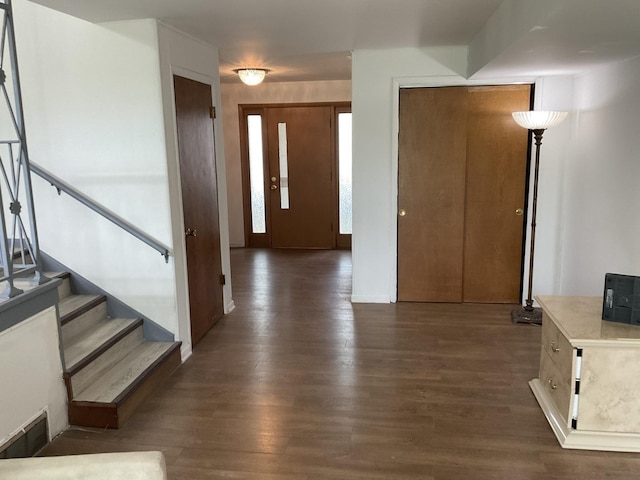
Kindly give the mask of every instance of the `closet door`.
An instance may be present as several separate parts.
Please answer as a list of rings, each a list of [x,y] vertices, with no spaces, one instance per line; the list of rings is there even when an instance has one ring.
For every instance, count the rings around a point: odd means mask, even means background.
[[[521,289],[523,241],[528,137],[526,131],[516,125],[511,116],[512,111],[529,110],[530,86],[424,88],[404,89],[400,91],[398,229],[398,301],[519,303]]]
[[[465,179],[468,91],[465,87],[402,89],[400,94],[399,144],[398,251],[398,301],[445,302],[462,302],[462,297]]]
[[[512,86],[476,87],[469,89],[469,107],[468,122],[464,252],[463,285],[463,302],[510,303],[520,303],[522,273],[523,217],[525,203],[528,133],[514,122],[510,113],[529,109],[531,88],[527,85]]]

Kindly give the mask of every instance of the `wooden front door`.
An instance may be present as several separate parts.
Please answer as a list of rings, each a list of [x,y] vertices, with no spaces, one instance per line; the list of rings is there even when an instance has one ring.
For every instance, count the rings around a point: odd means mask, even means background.
[[[306,248],[329,249],[334,247],[336,242],[334,224],[337,219],[337,194],[334,172],[336,162],[334,120],[336,105],[314,105],[310,106],[267,106],[243,108],[243,126],[241,133],[243,137],[244,196],[248,246],[283,248]],[[251,222],[253,214],[249,192],[253,195],[256,181],[264,184],[265,225],[260,233],[256,233]],[[252,153],[247,137],[248,116],[259,117],[262,130],[262,146]],[[263,163],[261,149],[264,153],[264,172],[252,179],[251,156],[257,153],[259,163]]]
[[[530,109],[530,86],[459,87],[403,89],[400,94],[398,259],[398,301],[516,303],[520,301],[523,245],[526,178],[528,159],[528,135],[511,119],[511,112]]]
[[[184,220],[185,225],[192,345],[196,344],[222,316],[224,311],[221,278],[222,272],[217,190],[213,126],[213,121],[210,116],[210,109],[212,105],[211,86],[178,76],[174,76],[175,101]]]
[[[328,107],[305,107],[271,108],[267,109],[267,131],[269,174],[271,245],[275,248],[315,248],[330,249],[333,245],[333,219],[334,191],[332,178],[333,166],[332,143],[332,109]]]

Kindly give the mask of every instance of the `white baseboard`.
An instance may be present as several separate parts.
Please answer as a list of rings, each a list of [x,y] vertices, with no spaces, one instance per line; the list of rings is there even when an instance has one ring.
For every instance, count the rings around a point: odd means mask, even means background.
[[[362,295],[361,295],[351,295],[351,303],[392,303],[389,297],[387,296]]]
[[[234,300],[232,300],[228,302],[225,309],[225,314],[231,313],[235,308],[235,304]]]
[[[191,342],[188,343],[184,342],[183,343],[181,347],[181,362],[184,363],[192,354],[192,347]]]

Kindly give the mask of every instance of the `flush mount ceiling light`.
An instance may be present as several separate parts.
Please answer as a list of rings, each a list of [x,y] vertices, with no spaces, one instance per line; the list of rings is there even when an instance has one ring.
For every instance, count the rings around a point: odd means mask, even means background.
[[[241,81],[247,85],[254,86],[260,84],[264,79],[269,70],[261,68],[242,68],[240,69],[235,69],[234,72],[237,73]]]

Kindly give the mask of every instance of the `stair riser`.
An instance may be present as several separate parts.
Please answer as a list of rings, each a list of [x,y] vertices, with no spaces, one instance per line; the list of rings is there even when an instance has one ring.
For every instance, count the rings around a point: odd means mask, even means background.
[[[143,328],[139,327],[121,340],[69,379],[71,390],[75,396],[80,393],[102,375],[102,374],[110,369],[130,352],[143,342]]]
[[[133,413],[138,406],[162,383],[180,366],[181,362],[179,343],[164,360],[131,391],[129,395],[114,403],[102,404],[89,402],[75,401],[69,402],[69,420],[72,425],[100,428],[120,428]]]
[[[70,280],[67,276],[67,278],[63,278],[63,280],[62,284],[58,287],[58,291],[59,299],[61,300],[71,295],[72,294],[71,290],[70,281]]]
[[[107,311],[107,306],[106,302],[102,302],[102,303],[62,326],[62,335],[63,345],[69,345],[75,337],[83,332],[96,327],[100,321],[106,317]]]

